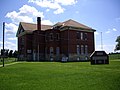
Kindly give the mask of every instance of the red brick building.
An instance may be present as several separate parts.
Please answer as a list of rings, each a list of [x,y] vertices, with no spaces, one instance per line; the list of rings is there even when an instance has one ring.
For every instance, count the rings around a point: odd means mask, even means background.
[[[59,22],[54,25],[41,25],[41,20],[39,16],[37,19],[37,24],[28,23],[22,22],[20,22],[16,36],[18,37],[18,42],[19,60],[36,61],[61,61],[62,59],[62,57],[66,57],[67,61],[73,61],[88,60],[90,56],[90,54],[94,51],[95,47],[94,42],[94,34],[95,30],[91,28],[73,20],[71,20],[71,19],[64,22]]]

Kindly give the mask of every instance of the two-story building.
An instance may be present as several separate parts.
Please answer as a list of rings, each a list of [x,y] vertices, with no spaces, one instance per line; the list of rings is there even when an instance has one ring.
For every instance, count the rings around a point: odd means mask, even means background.
[[[61,61],[62,59],[62,57],[66,57],[67,61],[76,61],[87,60],[90,58],[90,54],[94,51],[95,47],[94,42],[94,34],[95,30],[91,28],[73,20],[70,20],[72,19],[63,22],[59,22],[54,25],[41,25],[41,19],[39,16],[37,19],[37,24],[28,23],[24,22],[20,22],[16,36],[18,37],[18,49],[19,55],[18,59],[20,60],[35,61]]]

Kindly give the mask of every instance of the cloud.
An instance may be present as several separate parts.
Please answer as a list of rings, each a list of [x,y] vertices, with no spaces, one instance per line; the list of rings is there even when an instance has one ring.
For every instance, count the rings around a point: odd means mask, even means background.
[[[98,33],[96,30],[95,35],[99,35],[99,31]]]
[[[16,43],[5,41],[5,45],[4,43],[5,47],[5,49],[13,50],[17,50]],[[2,49],[2,42],[0,42],[0,49]]]
[[[13,38],[6,38],[9,40],[17,40],[17,38],[15,37]]]
[[[53,23],[49,20],[43,20],[41,23],[45,25],[53,25]]]
[[[9,23],[5,23],[5,30],[6,34],[11,35],[11,34],[15,34],[17,32],[18,26],[12,23],[7,24]]]
[[[20,22],[27,22],[25,21],[29,22],[34,23],[32,22],[36,21],[36,17],[39,17],[37,16],[44,18],[43,12],[38,11],[36,8],[28,5],[22,5],[24,6],[20,8],[19,11],[19,12],[14,11],[10,12],[7,13],[5,17],[10,18],[11,19],[13,23],[18,24]]]
[[[63,13],[65,9],[64,8],[61,8],[57,9],[55,12],[54,10],[54,14],[58,14]]]
[[[46,12],[49,12],[50,10],[51,9],[46,9]]]
[[[109,31],[104,32],[108,34],[112,31],[107,30]]]
[[[117,29],[115,28],[111,29],[114,31],[117,31]]]
[[[114,32],[112,31],[116,32],[118,30],[115,28],[111,28],[113,29],[107,29],[109,30],[104,33],[108,34]]]
[[[77,0],[68,0],[70,1],[64,0],[55,0],[55,2],[60,3],[63,5],[72,5],[77,3]]]
[[[18,28],[18,23],[20,22],[24,22],[35,23],[36,21],[36,17],[41,17],[42,18],[42,22],[46,22],[47,26],[49,23],[51,26],[52,22],[50,20],[46,20],[45,21],[43,12],[38,11],[36,8],[28,5],[23,5],[19,10],[19,12],[13,11],[12,12],[8,12],[5,17],[10,18],[12,22],[13,23],[10,23],[8,27],[10,28],[12,25],[14,29],[15,25],[17,25]],[[10,33],[11,28],[9,31],[7,29],[8,32],[6,33]],[[15,30],[15,29],[12,31],[16,32],[17,31],[17,28],[16,31]],[[50,9],[46,10],[49,11],[49,10]],[[14,23],[14,27],[13,25]]]
[[[66,10],[61,6],[73,5],[77,3],[77,0],[68,0],[70,1],[64,0],[30,0],[27,2],[32,3],[34,3],[39,6],[45,8],[47,8],[55,10],[53,13],[55,14],[59,14],[64,12]]]

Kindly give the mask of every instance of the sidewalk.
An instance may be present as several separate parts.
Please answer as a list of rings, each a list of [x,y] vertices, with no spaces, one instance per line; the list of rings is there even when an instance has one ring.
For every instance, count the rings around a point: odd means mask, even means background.
[[[20,62],[12,62],[14,63],[4,64],[4,67],[7,66],[19,63]],[[0,67],[3,67],[3,65],[0,65]]]

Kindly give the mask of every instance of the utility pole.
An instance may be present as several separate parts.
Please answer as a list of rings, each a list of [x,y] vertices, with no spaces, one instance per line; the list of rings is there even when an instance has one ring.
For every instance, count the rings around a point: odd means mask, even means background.
[[[5,22],[3,22],[3,68],[4,66],[4,57],[5,53],[4,46],[4,36],[5,26]]]
[[[102,37],[102,31],[101,33],[101,50],[103,50],[103,46]]]

